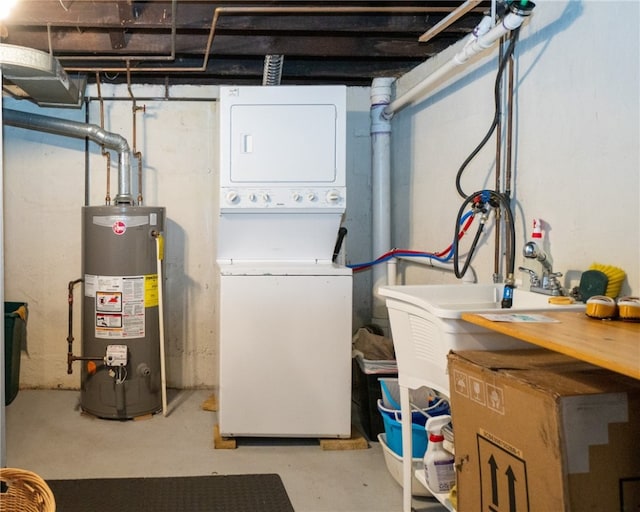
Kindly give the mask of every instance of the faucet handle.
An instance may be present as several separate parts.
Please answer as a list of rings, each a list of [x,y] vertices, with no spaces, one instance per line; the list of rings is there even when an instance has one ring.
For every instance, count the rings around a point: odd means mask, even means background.
[[[540,279],[536,272],[534,270],[524,267],[521,266],[517,268],[521,271],[529,273],[530,279],[530,285],[533,286],[540,286]]]

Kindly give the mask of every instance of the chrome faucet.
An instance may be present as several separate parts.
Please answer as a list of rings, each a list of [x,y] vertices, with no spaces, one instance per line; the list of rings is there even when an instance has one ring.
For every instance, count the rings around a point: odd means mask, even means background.
[[[528,268],[523,267],[519,267],[519,270],[529,273],[530,279],[530,291],[547,295],[558,296],[564,295],[564,291],[558,279],[563,274],[558,272],[553,272],[552,266],[546,253],[534,242],[530,241],[523,247],[523,254],[525,258],[534,259],[541,263],[543,268],[541,277],[534,271]]]

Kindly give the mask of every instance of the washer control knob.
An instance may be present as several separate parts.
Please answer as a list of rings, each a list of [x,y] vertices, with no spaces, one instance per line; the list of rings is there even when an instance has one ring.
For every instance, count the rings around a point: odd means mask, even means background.
[[[307,200],[313,202],[317,200],[317,197],[315,193],[313,192],[309,192],[307,195]]]
[[[295,192],[292,194],[292,198],[294,202],[300,202],[302,198],[301,194]]]
[[[330,190],[326,195],[326,201],[331,204],[335,204],[339,202],[341,198],[341,197],[338,191],[334,190]]]
[[[255,202],[257,198],[257,197],[255,193],[250,193],[248,197],[248,198],[251,202]]]
[[[238,193],[232,190],[227,192],[225,198],[228,204],[236,204],[240,201],[240,197]]]
[[[270,197],[268,193],[264,192],[263,191],[260,195],[261,200],[266,203],[270,201]]]

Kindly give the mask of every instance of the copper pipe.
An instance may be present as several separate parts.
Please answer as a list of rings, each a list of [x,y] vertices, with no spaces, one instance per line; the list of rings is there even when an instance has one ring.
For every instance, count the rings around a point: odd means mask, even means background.
[[[137,160],[138,170],[138,188],[137,203],[139,206],[143,204],[142,185],[142,153],[137,150],[137,112],[141,110],[146,113],[146,106],[138,107],[136,101],[136,99],[132,92],[131,85],[129,61],[127,61],[127,87],[129,94],[133,101],[132,104],[132,146],[133,144],[132,153]]]
[[[111,205],[110,185],[111,163],[110,153],[106,151],[104,146],[102,143],[101,148],[101,153],[106,159],[107,164],[106,175],[106,188],[105,205]],[[100,110],[100,127],[104,130],[104,104],[103,99],[101,93],[101,85],[100,80],[99,73],[96,73],[96,78],[97,92],[99,100]]]
[[[514,85],[514,63],[513,56],[510,56],[508,67],[508,80],[507,103],[507,126],[506,135],[507,139],[506,144],[506,166],[505,189],[506,192],[509,196],[511,192],[512,168],[512,152],[513,118],[513,107]]]
[[[85,281],[81,278],[68,282],[68,330],[67,343],[68,347],[67,356],[67,373],[72,375],[72,362],[76,359],[73,355],[73,343],[74,339],[73,332],[73,304],[74,298],[73,291],[76,284]]]
[[[513,124],[513,107],[514,85],[514,62],[513,53],[509,57],[508,65],[507,92],[506,98],[507,120],[506,135],[505,168],[504,193],[505,201],[510,201],[511,193],[512,171],[512,146]],[[508,233],[513,233],[512,228],[508,224],[514,220],[508,217],[505,221],[507,225],[505,227]],[[514,258],[515,254],[510,256]]]
[[[424,13],[451,12],[451,8],[443,7],[379,7],[375,8],[369,7],[353,7],[327,6],[325,7],[216,7],[213,12],[212,21],[204,54],[202,66],[198,67],[137,67],[130,71],[139,72],[169,72],[173,71],[186,72],[202,72],[206,71],[218,20],[222,14],[230,15],[257,14],[269,15],[276,14],[311,14],[326,13],[333,14],[384,13]],[[79,57],[81,56],[68,57],[61,56],[59,60],[117,60],[128,61],[172,60],[172,56],[154,57],[142,57],[135,55],[131,56]],[[119,67],[108,68],[84,67],[64,67],[67,72],[93,72],[97,70],[114,73],[125,72],[129,69],[128,66],[123,68]],[[175,54],[175,36],[172,41],[172,54]],[[472,11],[482,11],[483,9],[476,8]],[[175,17],[171,22],[175,23]]]
[[[494,272],[493,276],[494,282],[500,282],[501,238],[501,221],[500,208],[495,208],[495,228],[494,251]],[[496,127],[496,144],[495,167],[495,192],[501,193],[501,169],[502,147],[502,116],[498,116]],[[498,54],[499,68],[504,58],[503,53],[504,37],[500,39]],[[502,103],[502,97],[498,100]],[[497,104],[495,108],[500,108]]]

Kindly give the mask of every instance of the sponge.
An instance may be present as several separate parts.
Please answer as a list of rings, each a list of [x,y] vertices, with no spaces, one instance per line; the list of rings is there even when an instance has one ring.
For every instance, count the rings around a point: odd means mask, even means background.
[[[612,298],[605,296],[598,295],[589,298],[586,302],[585,314],[591,318],[602,319],[611,319],[615,317],[617,313],[617,307],[616,303]]]
[[[593,263],[590,268],[590,269],[599,271],[605,274],[608,278],[606,292],[603,294],[608,297],[615,298],[619,295],[623,282],[626,277],[624,270],[614,266],[597,263]]]
[[[640,322],[640,297],[621,297],[618,301],[619,315],[622,320]]]

